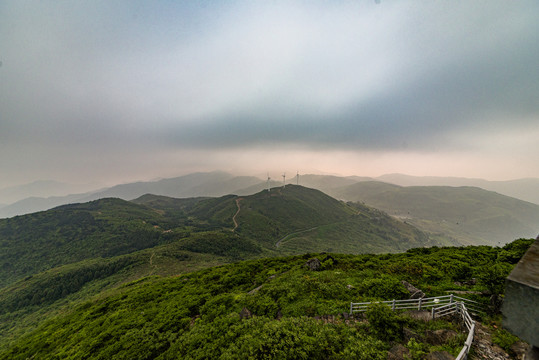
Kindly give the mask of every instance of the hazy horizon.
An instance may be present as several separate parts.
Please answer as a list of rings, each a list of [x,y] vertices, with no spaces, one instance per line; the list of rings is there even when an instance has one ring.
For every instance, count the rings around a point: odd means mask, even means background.
[[[198,174],[225,173],[232,176],[243,177],[243,176],[259,178],[263,183],[269,175],[271,180],[277,182],[282,183],[282,175],[286,173],[286,183],[295,183],[296,176],[321,176],[369,178],[381,181],[386,177],[409,177],[413,179],[428,181],[430,178],[434,181],[455,180],[472,180],[492,182],[507,182],[523,180],[539,180],[539,177],[512,178],[502,179],[488,179],[476,177],[454,176],[422,175],[416,175],[394,172],[390,172],[371,176],[367,175],[353,174],[348,175],[314,170],[310,172],[291,171],[271,171],[254,173],[244,172],[228,171],[221,169],[213,169],[215,170],[197,171],[173,175],[164,177],[160,176],[149,177],[145,178],[129,179],[125,181],[105,183],[106,182],[71,182],[60,179],[37,179],[29,182],[1,187],[0,191],[4,191],[12,188],[19,188],[30,187],[37,184],[48,185],[69,185],[81,189],[80,193],[96,190],[104,189],[118,185],[123,185],[141,182],[156,182],[167,179],[180,178],[186,176]]]
[[[40,183],[54,183],[71,185],[94,190],[101,188],[105,188],[117,185],[121,185],[142,182],[152,182],[191,175],[198,173],[210,173],[221,172],[240,177],[245,176],[256,177],[265,182],[268,175],[276,182],[282,182],[282,175],[286,173],[286,183],[293,182],[298,173],[301,176],[313,175],[343,177],[353,177],[379,179],[388,176],[400,176],[416,178],[451,179],[483,180],[490,182],[501,182],[536,179],[539,180],[539,177],[523,177],[515,178],[513,177],[501,179],[489,179],[477,177],[455,176],[450,175],[446,176],[438,175],[415,175],[397,172],[389,172],[376,175],[350,174],[344,174],[320,171],[316,170],[304,172],[294,171],[271,171],[251,173],[244,171],[228,171],[219,169],[196,171],[168,176],[152,176],[140,178],[127,179],[119,182],[71,182],[60,179],[37,179],[27,182],[14,184],[3,187],[0,187],[0,190],[27,186]]]
[[[119,1],[65,2],[43,1],[4,1],[0,7],[0,189],[45,180],[104,186],[218,170],[243,175],[314,173],[374,177],[395,172],[415,176],[445,176],[498,180],[539,178],[539,101],[539,21],[539,3],[531,0],[514,3],[500,0],[456,3],[381,1],[354,2],[298,1],[253,2],[245,1],[215,2],[210,1],[174,2]]]

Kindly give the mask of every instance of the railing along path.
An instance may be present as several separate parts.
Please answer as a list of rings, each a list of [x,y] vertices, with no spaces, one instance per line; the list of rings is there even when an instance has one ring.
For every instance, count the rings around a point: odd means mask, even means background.
[[[475,323],[470,314],[475,315],[483,312],[480,306],[477,302],[450,294],[444,296],[418,299],[396,300],[373,302],[350,303],[350,316],[355,312],[365,312],[371,304],[376,303],[384,304],[390,307],[393,311],[400,310],[431,310],[431,317],[433,320],[440,317],[455,314],[459,314],[462,321],[468,332],[467,339],[456,360],[466,360],[472,344],[475,330]]]

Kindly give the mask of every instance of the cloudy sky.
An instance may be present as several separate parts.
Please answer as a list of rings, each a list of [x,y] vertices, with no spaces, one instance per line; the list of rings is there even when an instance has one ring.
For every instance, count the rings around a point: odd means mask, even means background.
[[[417,175],[464,176],[497,180],[539,176],[539,1],[429,1],[363,0],[349,1],[106,1],[0,1],[0,188],[42,179],[109,184],[182,175],[193,171],[222,170],[252,175],[288,171],[374,176],[395,172]]]

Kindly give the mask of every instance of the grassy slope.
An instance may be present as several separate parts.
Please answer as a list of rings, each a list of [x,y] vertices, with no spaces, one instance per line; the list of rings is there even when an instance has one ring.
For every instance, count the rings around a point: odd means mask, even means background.
[[[271,248],[279,238],[289,233],[321,225],[329,224],[346,220],[353,214],[353,210],[342,203],[316,190],[288,184],[286,188],[273,188],[270,192],[264,191],[254,195],[242,198],[240,202],[241,210],[237,218],[239,224],[238,233],[254,238]]]
[[[220,198],[208,199],[197,203],[189,209],[188,217],[198,219],[211,229],[233,230],[234,224],[232,219],[236,213],[237,228],[234,233],[244,240],[249,240],[267,252],[278,254],[302,253],[308,251],[330,251],[352,253],[404,251],[410,247],[432,245],[427,236],[411,226],[390,217],[380,211],[358,204],[347,204],[336,200],[317,190],[288,184],[285,188],[280,187],[248,196],[238,197],[232,195]],[[151,197],[137,201],[153,207],[158,211],[170,211],[172,199],[166,201],[160,197],[158,202]],[[274,246],[281,240],[279,247]],[[238,203],[241,209],[238,213]]]
[[[210,254],[201,254],[182,250],[175,244],[168,244],[144,250],[135,253],[107,259],[92,259],[62,266],[28,277],[0,290],[0,347],[32,329],[45,318],[53,317],[97,294],[115,288],[119,285],[145,277],[154,275],[165,276],[175,276],[226,263],[231,259]]]
[[[123,283],[151,275],[177,275],[203,268],[245,259],[310,251],[369,252],[392,252],[424,244],[424,236],[412,227],[391,219],[381,212],[362,206],[351,207],[318,191],[289,185],[284,189],[272,189],[271,196],[264,192],[239,200],[242,209],[238,215],[240,226],[234,233],[232,218],[237,211],[236,196],[218,198],[176,199],[148,194],[132,202],[115,199],[104,199],[88,203],[65,206],[48,211],[4,220],[0,220],[0,236],[2,269],[0,273],[3,286],[0,290],[0,337],[6,340],[31,329],[44,314],[54,313],[59,307]],[[282,235],[292,233],[307,227],[317,227],[311,236],[291,237],[277,249],[274,244]]]
[[[68,205],[43,212],[0,220],[0,288],[20,279],[52,268],[93,258],[106,258],[130,253],[168,243],[181,242],[183,250],[229,257],[235,260],[266,254],[287,254],[311,251],[362,252],[393,252],[430,244],[425,235],[408,225],[392,219],[380,212],[364,206],[351,206],[330,197],[319,191],[289,184],[286,188],[277,188],[241,198],[231,195],[219,198],[175,199],[147,194],[131,203],[118,199],[104,199],[82,204]],[[238,203],[241,209],[236,217],[239,227],[233,232],[234,223],[232,219],[238,210]],[[288,235],[277,249],[276,243]],[[310,232],[297,233],[311,228]]]
[[[0,286],[4,285],[9,282],[57,266],[99,256],[118,255],[122,253],[122,246],[125,242],[116,237],[120,232],[119,226],[124,230],[140,231],[138,244],[130,242],[126,245],[139,249],[146,242],[153,243],[153,236],[155,232],[152,225],[143,223],[151,220],[152,214],[148,211],[141,213],[138,206],[110,199],[92,203],[69,206],[65,206],[52,210],[29,215],[0,220],[0,245],[2,249],[0,257],[1,271]],[[107,216],[112,212],[116,213],[108,221]]]
[[[539,206],[492,192],[472,187],[419,186],[415,187],[403,187],[377,182],[362,182],[341,189],[333,195],[353,201],[361,201],[369,205],[380,209],[390,214],[401,218],[423,230],[427,231],[436,237],[451,241],[455,240],[463,244],[487,244],[494,245],[503,244],[513,238],[535,236],[539,228]]]
[[[135,203],[117,199],[103,199],[82,204],[68,205],[42,212],[6,219],[0,219],[0,288],[16,281],[52,268],[91,259],[112,257],[131,253],[161,245],[177,242],[183,243],[183,250],[191,250],[219,255],[227,255],[222,247],[232,242],[229,229],[232,215],[226,213],[227,203],[234,204],[230,196],[216,199],[174,199],[162,197],[147,196],[138,202],[147,201],[154,209],[141,203]],[[253,246],[244,240],[240,239],[231,246],[236,250],[229,255],[237,259],[243,257],[242,245],[248,252]],[[196,247],[192,242],[205,243],[210,242],[214,249]],[[211,236],[216,238],[213,244]]]
[[[5,345],[0,357],[13,359],[33,357],[44,358],[189,358],[266,356],[282,358],[295,358],[299,355],[314,358],[385,358],[390,339],[400,341],[401,335],[361,323],[347,325],[343,323],[325,324],[303,317],[346,312],[350,301],[404,298],[408,295],[399,280],[405,280],[421,288],[429,295],[443,294],[447,290],[484,290],[482,283],[469,287],[453,284],[475,277],[480,279],[499,268],[501,281],[533,240],[521,240],[504,248],[476,247],[415,249],[404,254],[384,255],[337,255],[323,263],[322,271],[312,272],[303,265],[312,255],[254,260],[204,270],[178,277],[151,277],[124,285],[59,312],[43,321],[39,328]],[[388,318],[387,328],[407,326],[418,332],[421,325],[405,319]],[[258,316],[242,321],[237,314],[245,306]],[[461,343],[447,349],[456,354]],[[475,296],[474,300],[488,302],[488,297]],[[425,344],[422,348],[427,351],[436,349]],[[284,319],[274,320],[277,313],[281,313]],[[322,261],[326,255],[317,255]]]
[[[183,235],[167,232],[174,221],[147,207],[117,199],[104,199],[88,203],[64,206],[47,211],[0,220],[0,287],[27,276],[59,266],[94,258],[116,256],[163,244]]]
[[[346,204],[315,190],[288,184],[285,188],[277,188],[240,199],[241,210],[237,217],[239,224],[238,233],[256,239],[268,247],[273,246],[279,242],[278,250],[284,254],[301,253],[307,251],[330,251],[352,253],[403,251],[411,247],[428,245],[428,238],[417,229],[391,218],[377,210],[357,204]]]
[[[373,253],[405,251],[410,248],[436,244],[432,243],[424,233],[409,225],[395,219],[380,211],[358,204],[349,204],[357,212],[347,219],[309,229],[304,232],[293,233],[283,238],[280,244],[281,251],[288,253],[301,253],[303,249],[313,249],[310,251],[320,251],[350,253]]]

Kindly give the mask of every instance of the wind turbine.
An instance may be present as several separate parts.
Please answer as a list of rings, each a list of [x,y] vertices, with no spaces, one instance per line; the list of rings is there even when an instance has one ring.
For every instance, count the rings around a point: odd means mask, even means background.
[[[299,185],[299,171],[297,171],[296,179],[297,181],[297,185]]]
[[[268,172],[267,179],[267,190],[269,193],[270,189],[270,181],[271,179]]]
[[[283,173],[282,178],[283,176],[283,187],[284,189],[286,182],[285,184],[286,173]]]

